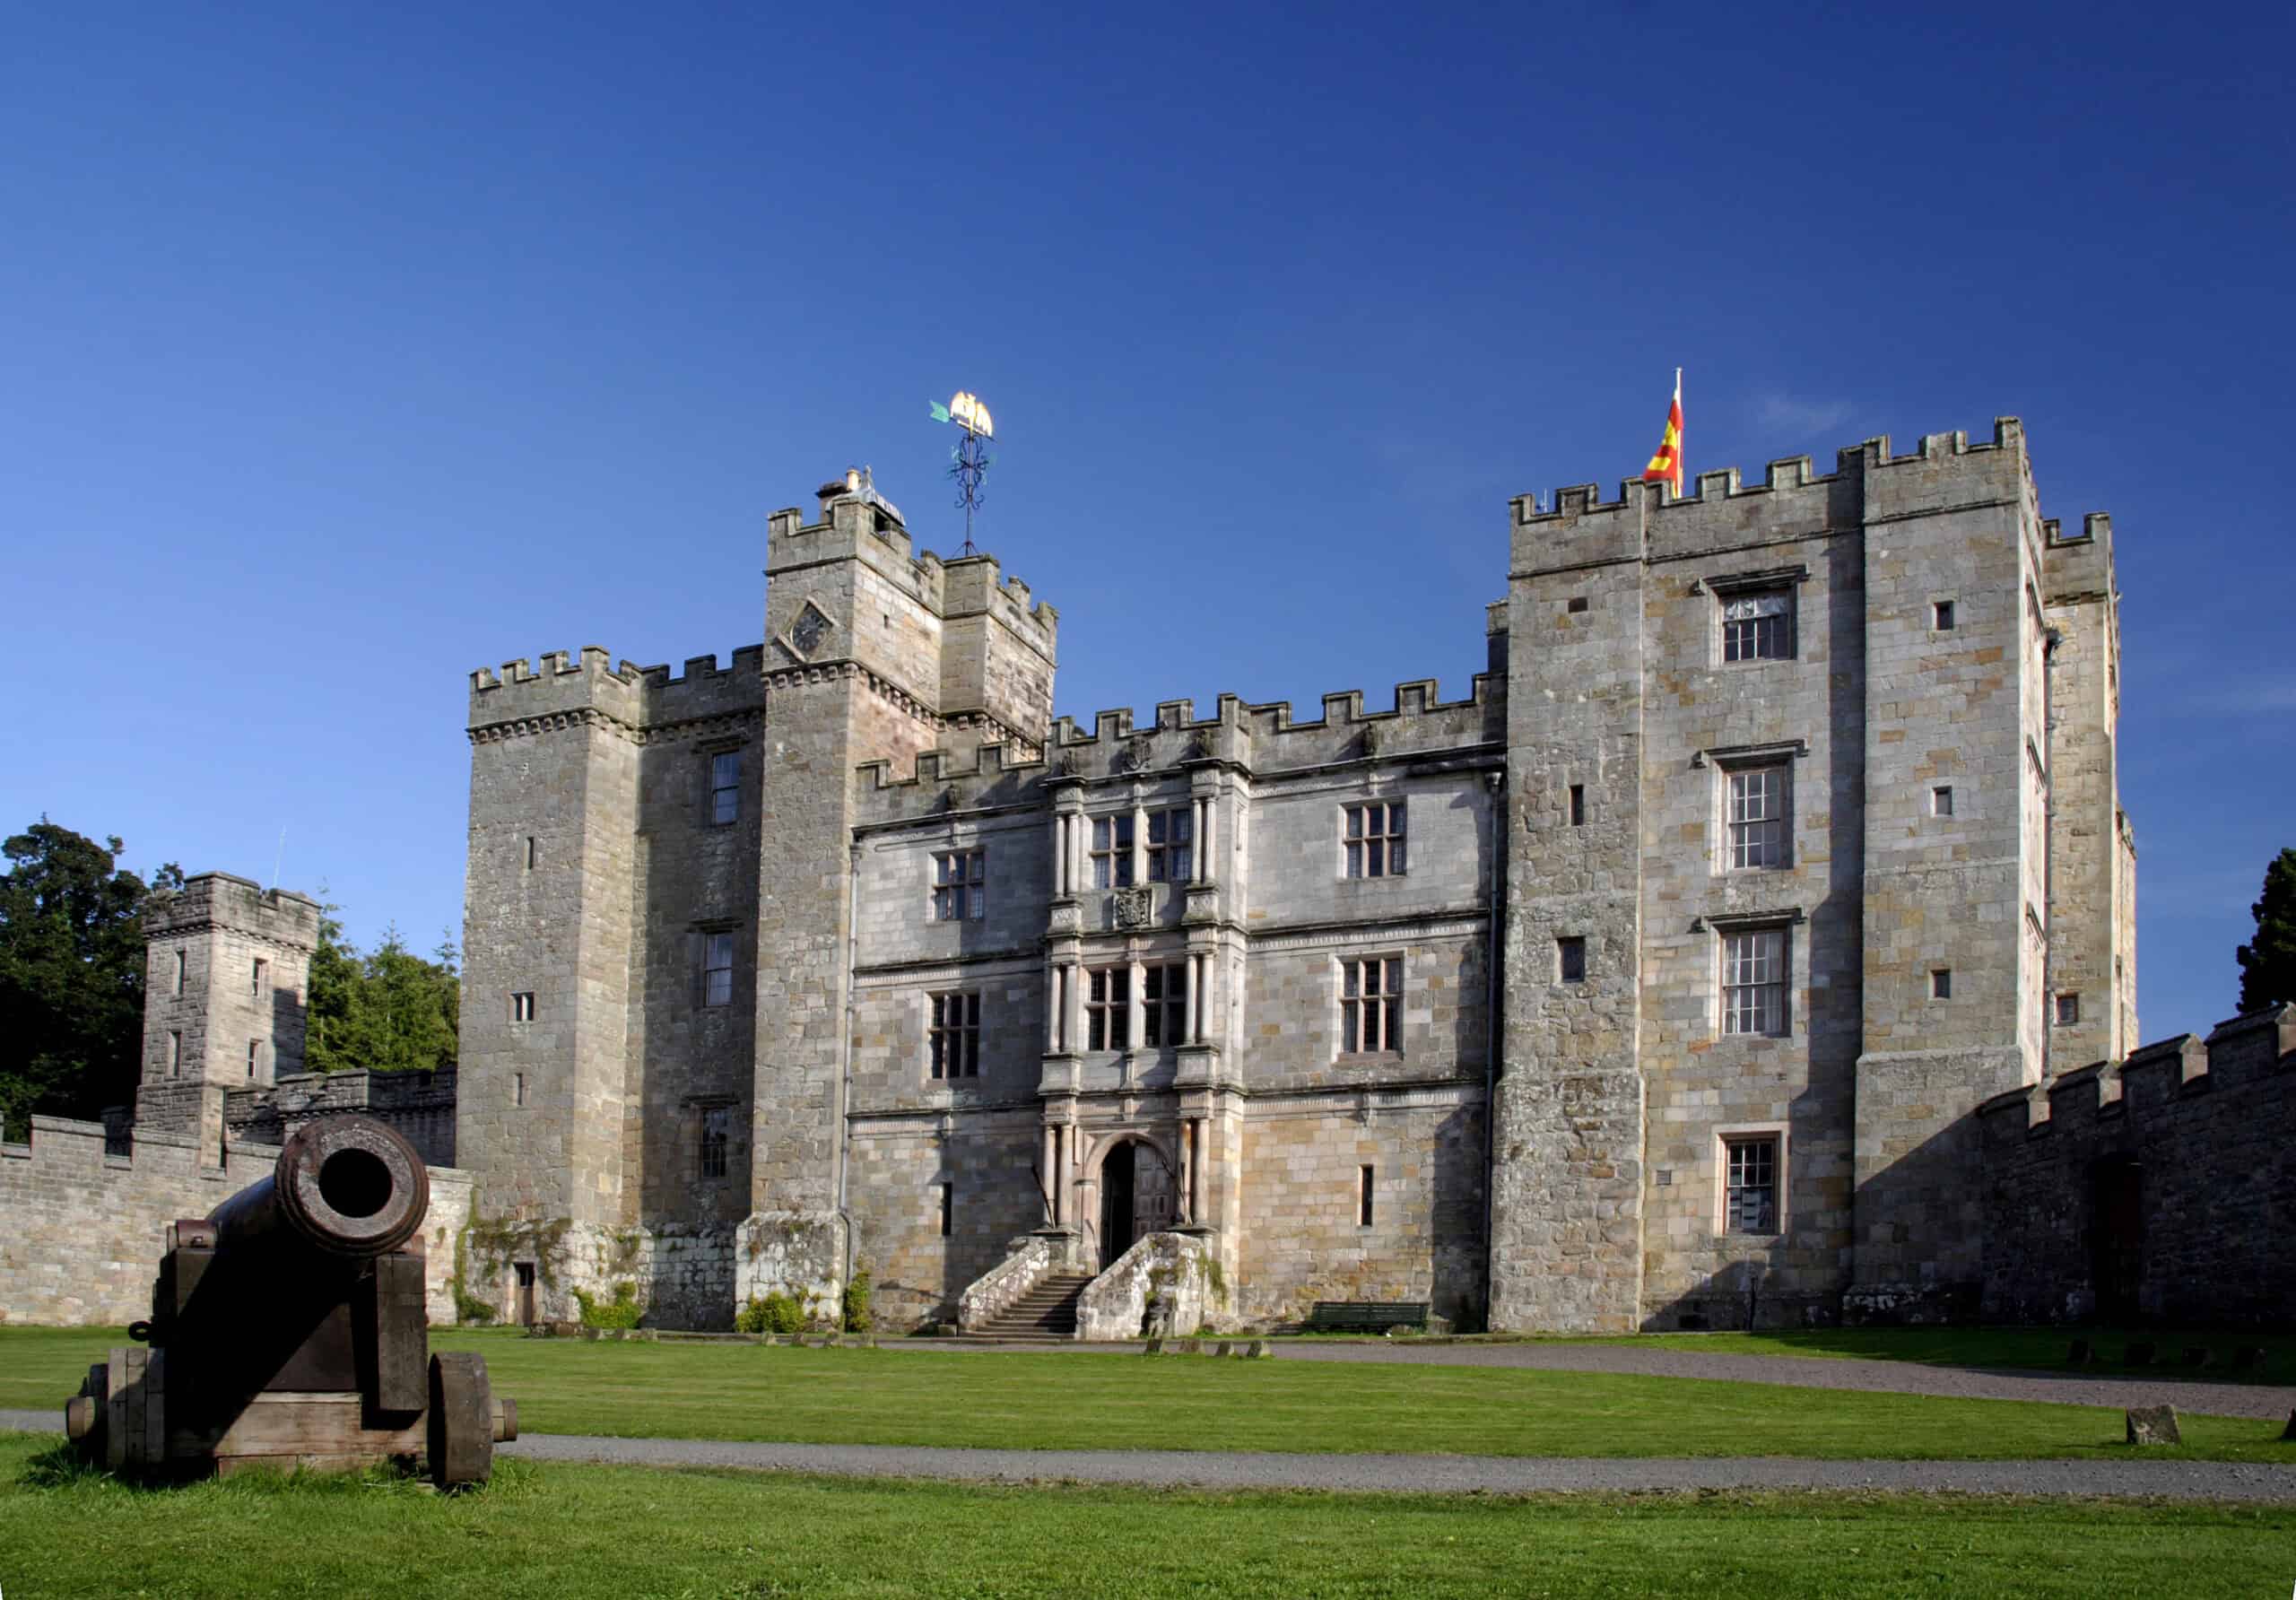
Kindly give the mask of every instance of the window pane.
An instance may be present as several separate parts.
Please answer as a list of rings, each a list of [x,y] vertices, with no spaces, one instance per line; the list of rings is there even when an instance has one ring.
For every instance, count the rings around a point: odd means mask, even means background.
[[[1390,841],[1389,851],[1389,873],[1394,875],[1402,875],[1405,870],[1405,842],[1398,836]]]
[[[1093,847],[1095,850],[1105,851],[1110,848],[1110,826],[1109,821],[1104,818],[1095,820],[1093,823]]]
[[[1353,879],[1362,876],[1361,863],[1361,846],[1358,843],[1349,843],[1345,848],[1346,864],[1345,868],[1346,876]]]
[[[1386,990],[1391,994],[1399,994],[1401,987],[1400,977],[1400,959],[1390,959],[1385,963],[1386,976]]]
[[[1116,818],[1116,841],[1118,848],[1129,848],[1134,841],[1134,820],[1129,814]]]
[[[1367,854],[1366,867],[1367,875],[1373,877],[1384,875],[1383,841],[1376,839],[1366,840],[1365,848]]]
[[[1405,803],[1397,802],[1389,806],[1388,832],[1398,836],[1405,833]]]
[[[1343,1006],[1343,1033],[1342,1047],[1344,1051],[1350,1053],[1357,1052],[1359,1048],[1358,1037],[1358,1025],[1359,1007],[1351,1004]]]
[[[1348,996],[1353,996],[1359,994],[1360,968],[1358,963],[1351,961],[1344,964],[1344,994]]]
[[[1149,813],[1148,822],[1148,842],[1152,845],[1160,845],[1165,842],[1168,813],[1161,812]]]
[[[1362,833],[1363,808],[1352,806],[1345,809],[1346,828],[1345,836],[1352,839],[1361,838]]]

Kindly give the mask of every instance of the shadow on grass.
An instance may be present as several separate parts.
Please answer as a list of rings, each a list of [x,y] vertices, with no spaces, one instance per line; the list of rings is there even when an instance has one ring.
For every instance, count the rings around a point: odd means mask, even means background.
[[[528,1494],[535,1488],[537,1468],[532,1462],[498,1456],[489,1483],[440,1494],[424,1476],[404,1466],[383,1462],[357,1472],[244,1469],[227,1477],[143,1478],[117,1474],[85,1461],[68,1441],[61,1440],[30,1456],[14,1483],[17,1488],[34,1491],[265,1499],[281,1496],[321,1499],[348,1496],[509,1500]]]

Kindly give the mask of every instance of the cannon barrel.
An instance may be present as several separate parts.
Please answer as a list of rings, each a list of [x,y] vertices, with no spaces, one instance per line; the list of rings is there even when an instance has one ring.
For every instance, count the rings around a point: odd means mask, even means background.
[[[272,1174],[225,1200],[209,1217],[218,1251],[233,1251],[260,1245],[300,1247],[353,1260],[389,1255],[415,1236],[428,1210],[428,1170],[411,1143],[398,1133],[373,1118],[344,1114],[306,1124],[286,1140]]]

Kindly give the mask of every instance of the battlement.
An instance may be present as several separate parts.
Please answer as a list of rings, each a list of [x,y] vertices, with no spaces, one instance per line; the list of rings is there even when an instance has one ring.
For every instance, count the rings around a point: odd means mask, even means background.
[[[1602,500],[1600,484],[1588,483],[1556,489],[1552,509],[1542,509],[1535,493],[1509,501],[1517,572],[1632,559],[1646,554],[1653,560],[1776,536],[1781,529],[1815,534],[1857,527],[1864,518],[1868,498],[1881,498],[1896,509],[1937,509],[1956,498],[1949,480],[1967,479],[1966,493],[1987,499],[2031,488],[2021,422],[2013,416],[1996,419],[1992,441],[1971,444],[1964,431],[1926,435],[1910,455],[1893,455],[1886,434],[1839,450],[1834,472],[1816,474],[1808,456],[1772,460],[1761,484],[1745,484],[1736,466],[1699,473],[1692,494],[1677,498],[1668,484],[1624,479],[1616,500]]]
[[[1360,690],[1322,696],[1322,716],[1314,721],[1294,721],[1290,701],[1250,704],[1231,694],[1220,694],[1213,717],[1197,719],[1192,699],[1159,702],[1151,724],[1139,726],[1131,707],[1101,710],[1087,732],[1071,717],[1055,718],[1042,760],[1022,756],[1003,743],[984,743],[968,767],[940,749],[919,753],[912,774],[898,774],[889,761],[866,761],[858,768],[863,821],[880,822],[917,816],[934,809],[961,810],[1020,802],[1034,785],[1106,781],[1220,761],[1270,775],[1339,762],[1395,760],[1499,743],[1505,738],[1505,680],[1478,673],[1467,698],[1444,702],[1434,679],[1396,684],[1391,709],[1366,710]]]
[[[265,890],[251,880],[227,873],[209,872],[189,876],[180,891],[154,892],[143,909],[143,927],[147,939],[221,927],[307,950],[317,947],[319,908],[316,901],[296,891]]]
[[[2043,569],[2049,604],[2055,604],[2115,596],[2118,592],[2111,518],[2108,512],[2087,513],[2077,534],[2066,536],[2057,518],[2041,520]]]
[[[2296,1084],[2296,1005],[2285,1005],[2221,1022],[2204,1040],[2187,1033],[2143,1047],[2118,1064],[2097,1063],[2060,1075],[2047,1083],[2010,1091],[1982,1102],[1977,1109],[1988,1143],[2009,1145],[2022,1140],[2092,1132],[2112,1119],[2159,1111],[2165,1116],[2187,1097],[2248,1087],[2281,1074]]]

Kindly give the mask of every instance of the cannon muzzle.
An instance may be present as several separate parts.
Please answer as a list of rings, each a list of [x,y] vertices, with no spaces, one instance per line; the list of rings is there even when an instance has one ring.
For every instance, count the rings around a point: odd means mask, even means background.
[[[272,1175],[247,1187],[220,1204],[208,1220],[219,1252],[257,1245],[291,1243],[353,1260],[380,1257],[396,1250],[415,1236],[428,1210],[428,1171],[411,1143],[387,1125],[368,1117],[344,1114],[311,1122],[287,1138]]]

